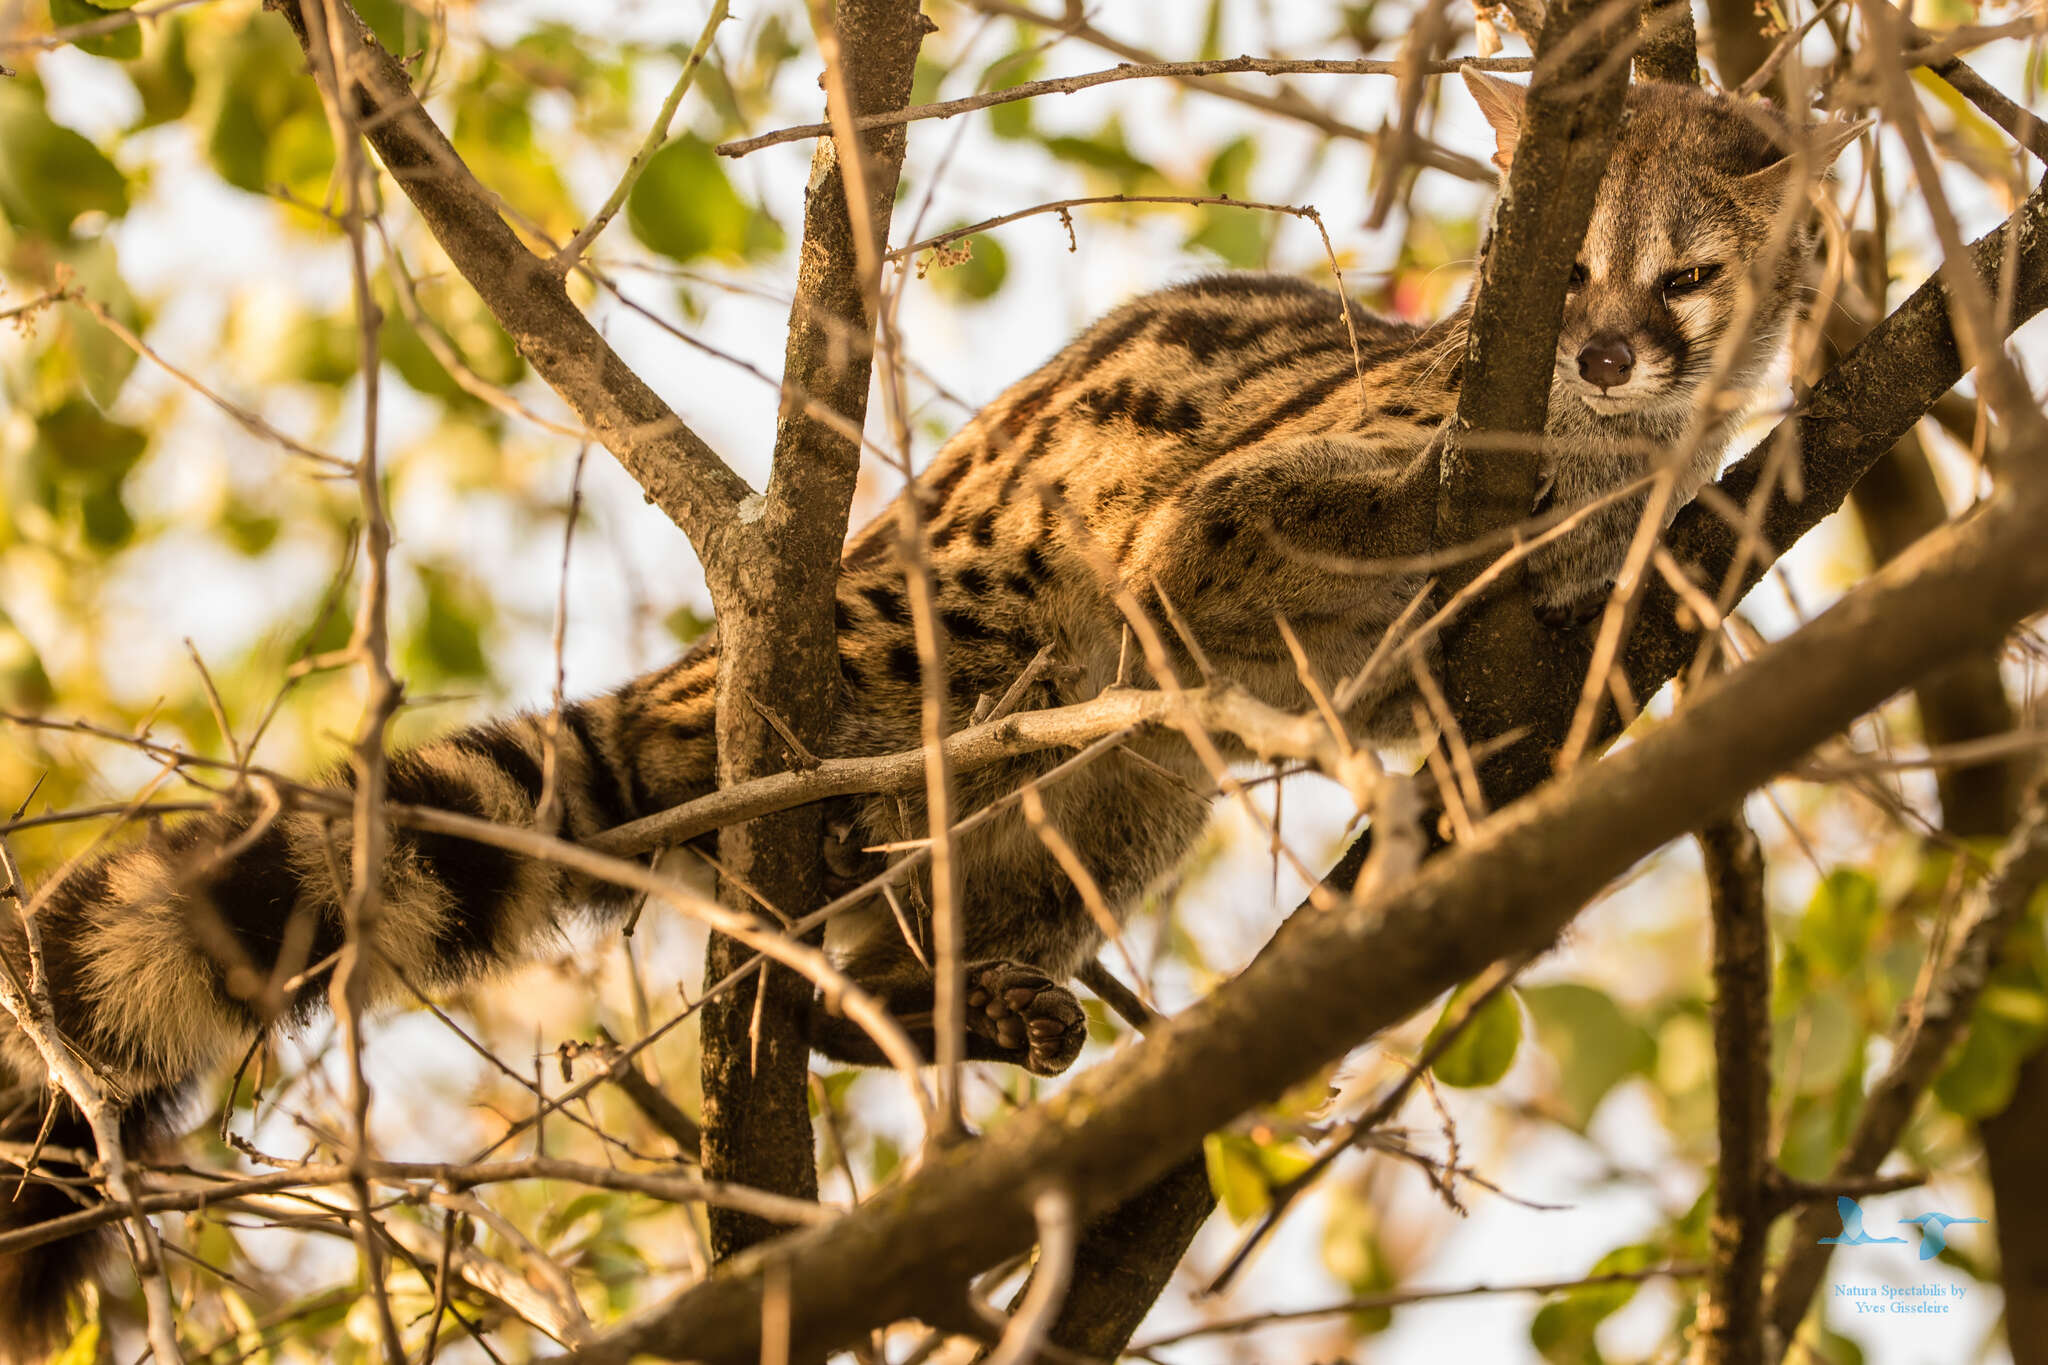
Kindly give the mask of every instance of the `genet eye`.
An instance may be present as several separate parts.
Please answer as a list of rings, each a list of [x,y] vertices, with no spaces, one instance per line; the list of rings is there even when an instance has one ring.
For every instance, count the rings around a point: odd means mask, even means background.
[[[1695,290],[1705,285],[1717,276],[1721,267],[1716,264],[1704,264],[1687,268],[1668,275],[1662,283],[1663,292],[1668,296],[1682,294]]]
[[[1582,288],[1588,283],[1588,273],[1586,267],[1582,264],[1574,264],[1571,271],[1568,282],[1568,290],[1577,290]]]

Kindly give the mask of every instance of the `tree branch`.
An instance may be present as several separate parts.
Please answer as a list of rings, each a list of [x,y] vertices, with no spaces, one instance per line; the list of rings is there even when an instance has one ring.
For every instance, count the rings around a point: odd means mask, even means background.
[[[1772,971],[1762,852],[1755,835],[1738,810],[1703,827],[1697,837],[1705,863],[1714,930],[1713,970],[1719,1166],[1710,1232],[1712,1253],[1696,1316],[1694,1365],[1762,1365],[1765,1360],[1761,1306],[1767,1235],[1776,1212],[1769,1184],[1771,1057],[1770,1003]]]
[[[1525,100],[1520,133],[1480,267],[1456,416],[1445,428],[1434,545],[1465,545],[1524,520],[1534,504],[1544,455],[1540,441],[1481,441],[1500,432],[1539,437],[1544,432],[1565,294],[1618,129],[1629,67],[1610,55],[1630,34],[1635,14],[1610,0],[1562,0],[1550,8],[1537,45],[1537,67]],[[1496,806],[1524,794],[1546,778],[1569,708],[1578,674],[1569,640],[1537,624],[1524,591],[1491,592],[1446,630],[1442,641],[1445,690],[1467,742],[1480,743],[1521,730],[1525,737],[1497,753],[1481,768],[1486,796]],[[1455,565],[1444,577],[1444,591],[1453,595],[1484,571],[1484,561]]]
[[[783,404],[767,495],[731,523],[725,555],[706,564],[720,639],[716,728],[721,788],[785,772],[796,758],[789,745],[823,748],[840,684],[833,600],[861,453],[859,441],[872,374],[875,315],[862,273],[885,241],[906,139],[901,126],[869,132],[856,147],[829,138],[816,144],[806,198],[805,225],[785,353],[785,391],[806,394],[808,405]],[[704,1004],[701,1022],[705,1175],[807,1198],[816,1195],[816,1168],[808,1105],[810,983],[793,972],[766,969]],[[738,909],[759,895],[795,919],[820,901],[821,810],[810,805],[727,827],[719,839],[722,898]],[[856,115],[899,108],[907,101],[919,44],[930,26],[914,0],[841,0],[834,12],[845,92]],[[713,1253],[722,1258],[776,1231],[762,1220],[714,1209],[711,1219]],[[715,934],[706,952],[706,985],[725,979],[753,956],[751,948]],[[815,404],[844,422],[820,422],[808,411]]]
[[[1390,60],[1275,59],[1244,55],[1213,60],[1177,62],[1124,62],[1110,69],[1034,81],[931,104],[857,117],[855,127],[863,131],[930,119],[948,119],[967,113],[1050,94],[1067,94],[1121,81],[1166,78],[1180,81],[1226,74],[1252,73],[1273,76],[1296,74],[1397,75],[1401,64]],[[827,122],[794,126],[716,145],[715,152],[737,159],[771,146],[828,135],[832,130]],[[1466,59],[1423,64],[1424,74],[1441,76],[1468,66],[1491,72],[1526,73],[1532,66],[1530,58]]]
[[[685,534],[708,565],[719,555],[718,537],[750,488],[625,364],[570,299],[551,263],[529,250],[498,212],[494,195],[478,182],[415,95],[403,69],[347,4],[337,4],[341,22],[352,30],[338,47],[354,59],[343,73],[357,125],[452,261],[526,359]],[[310,55],[304,0],[264,0],[280,12]]]
[[[1640,81],[1665,81],[1696,85],[1700,78],[1694,17],[1689,0],[1644,0],[1642,11],[1643,40],[1634,57],[1635,76]]]

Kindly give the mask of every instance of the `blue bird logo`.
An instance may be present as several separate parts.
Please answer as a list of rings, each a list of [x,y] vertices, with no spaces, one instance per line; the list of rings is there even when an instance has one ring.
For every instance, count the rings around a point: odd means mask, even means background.
[[[1987,1220],[1974,1217],[1960,1218],[1937,1212],[1929,1212],[1915,1217],[1899,1220],[1903,1223],[1919,1224],[1923,1233],[1919,1258],[1923,1261],[1929,1260],[1940,1254],[1946,1247],[1946,1230],[1949,1225],[1960,1223],[1982,1223]]]
[[[1906,1239],[1899,1237],[1876,1238],[1866,1233],[1863,1227],[1863,1212],[1858,1201],[1846,1196],[1838,1196],[1837,1205],[1843,1225],[1843,1235],[1819,1238],[1817,1244],[1840,1245],[1867,1245],[1883,1243],[1905,1244]],[[1934,1230],[1928,1234],[1938,1242],[1940,1238],[1939,1230]],[[1941,1215],[1926,1215],[1935,1218]]]

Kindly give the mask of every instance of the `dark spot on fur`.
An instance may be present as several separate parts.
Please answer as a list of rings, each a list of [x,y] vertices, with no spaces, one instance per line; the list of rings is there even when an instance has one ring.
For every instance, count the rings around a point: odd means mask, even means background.
[[[958,608],[947,608],[940,611],[939,618],[948,635],[954,639],[963,641],[986,640],[994,637],[996,633],[988,624],[975,615]]]
[[[897,681],[914,688],[921,685],[922,672],[916,649],[910,643],[899,643],[889,650],[887,660],[889,671]]]
[[[1128,378],[1122,378],[1109,388],[1095,388],[1084,392],[1075,405],[1098,424],[1106,424],[1126,415],[1132,401],[1132,384]]]
[[[982,512],[975,520],[970,529],[970,538],[976,546],[985,548],[992,544],[996,519],[995,511],[991,509]]]
[[[978,566],[970,565],[959,570],[955,577],[955,581],[962,592],[975,599],[987,596],[989,585],[987,575]]]
[[[876,584],[860,588],[861,594],[869,603],[880,619],[891,624],[903,625],[909,621],[908,609],[900,591],[888,584]]]

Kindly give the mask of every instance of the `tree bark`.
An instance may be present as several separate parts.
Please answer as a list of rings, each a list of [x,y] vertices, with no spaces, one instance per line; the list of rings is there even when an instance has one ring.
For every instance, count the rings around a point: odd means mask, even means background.
[[[823,747],[839,687],[833,594],[861,457],[859,444],[785,400],[778,428],[770,485],[757,514],[736,516],[720,559],[705,566],[718,618],[720,667],[717,730],[720,786],[789,770],[799,764],[768,713],[810,750]],[[702,1011],[703,1166],[706,1177],[814,1198],[817,1182],[807,1085],[812,985],[798,974],[769,965],[736,987],[707,999]],[[885,245],[907,137],[901,125],[869,131],[856,151],[825,137],[817,142],[806,198],[805,227],[785,355],[785,395],[799,392],[860,428],[865,418],[875,348],[859,267],[864,231]],[[813,804],[728,827],[720,832],[721,899],[736,909],[753,910],[757,894],[794,919],[817,907],[823,834],[821,808]],[[849,99],[857,116],[906,105],[921,39],[930,26],[916,0],[839,0],[834,16]],[[713,1257],[723,1259],[778,1231],[773,1225],[735,1210],[710,1211]],[[706,956],[706,987],[745,965],[754,952],[733,940],[713,934]],[[841,154],[862,157],[866,198],[857,215],[851,203]]]
[[[1629,67],[1609,58],[1633,27],[1634,13],[1601,0],[1562,0],[1551,7],[1537,43],[1537,64],[1489,243],[1483,251],[1456,415],[1445,427],[1435,544],[1464,545],[1527,519],[1535,503],[1543,456],[1541,446],[1567,285],[1618,130]],[[1505,587],[1481,598],[1445,630],[1442,642],[1445,691],[1467,743],[1476,747],[1522,729],[1524,736],[1481,763],[1480,776],[1489,804],[1502,805],[1544,781],[1570,715],[1580,651],[1575,640],[1538,624],[1531,610],[1524,575],[1517,570]],[[1452,595],[1484,570],[1487,561],[1474,559],[1446,571],[1441,591]]]

